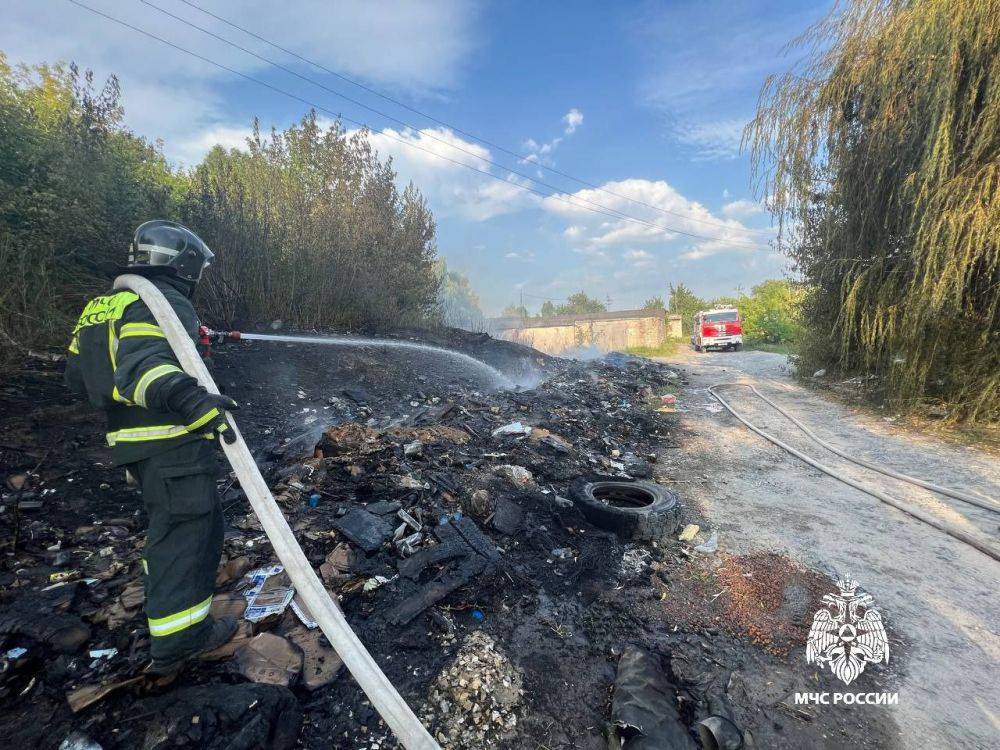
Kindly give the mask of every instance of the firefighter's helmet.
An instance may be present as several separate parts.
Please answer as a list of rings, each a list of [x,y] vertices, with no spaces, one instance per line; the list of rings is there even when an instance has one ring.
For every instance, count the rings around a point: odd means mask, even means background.
[[[192,231],[179,223],[165,220],[146,221],[137,228],[130,247],[128,271],[141,273],[160,269],[192,284],[197,283],[201,278],[204,269],[208,267],[215,256],[205,243]]]

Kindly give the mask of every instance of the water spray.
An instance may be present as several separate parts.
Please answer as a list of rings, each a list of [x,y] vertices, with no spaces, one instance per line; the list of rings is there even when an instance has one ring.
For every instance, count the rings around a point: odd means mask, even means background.
[[[405,349],[449,357],[462,363],[470,369],[476,370],[487,376],[493,384],[501,388],[514,388],[514,382],[503,373],[482,361],[461,352],[445,348],[407,341],[388,339],[345,336],[332,336],[316,337],[288,335],[241,333],[240,340],[254,340],[304,344],[316,344],[349,347],[373,347]]]

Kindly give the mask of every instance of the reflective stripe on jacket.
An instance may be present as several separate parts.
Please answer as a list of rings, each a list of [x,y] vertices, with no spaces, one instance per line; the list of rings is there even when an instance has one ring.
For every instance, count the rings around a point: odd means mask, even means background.
[[[72,334],[67,356],[66,379],[71,388],[85,395],[94,406],[104,410],[108,416],[108,440],[115,464],[130,463],[163,451],[179,443],[201,437],[195,432],[197,425],[184,425],[178,416],[169,412],[167,401],[170,390],[186,381],[194,381],[180,367],[166,338],[149,309],[136,294],[130,291],[119,291],[94,298],[86,305]],[[164,277],[155,277],[151,280],[163,293],[193,340],[197,341],[197,316],[179,281]]]

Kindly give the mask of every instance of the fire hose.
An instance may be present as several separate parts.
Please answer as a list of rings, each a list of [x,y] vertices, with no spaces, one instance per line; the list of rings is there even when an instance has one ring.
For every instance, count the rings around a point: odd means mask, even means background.
[[[297,591],[324,634],[382,718],[407,750],[440,750],[439,746],[409,707],[358,638],[310,565],[274,499],[232,417],[228,423],[236,438],[234,443],[219,442],[274,549]],[[219,394],[219,390],[200,357],[193,342],[162,293],[147,279],[130,274],[117,277],[114,285],[116,289],[131,289],[143,300],[160,326],[183,369],[211,393]]]
[[[970,496],[945,488],[940,488],[928,482],[873,465],[868,462],[848,456],[821,440],[797,420],[757,391],[751,384],[733,382],[717,384],[708,388],[709,393],[736,418],[752,431],[822,472],[879,500],[969,545],[995,560],[1000,561],[1000,551],[991,544],[950,523],[941,520],[928,513],[905,502],[854,480],[840,472],[821,463],[754,425],[733,408],[715,389],[727,386],[746,386],[788,418],[817,442],[850,461],[893,477],[963,500]]]

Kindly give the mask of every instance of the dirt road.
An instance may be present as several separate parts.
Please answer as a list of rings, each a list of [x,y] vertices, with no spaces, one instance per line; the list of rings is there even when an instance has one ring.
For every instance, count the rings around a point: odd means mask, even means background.
[[[722,382],[749,381],[828,441],[856,455],[933,482],[1000,500],[1000,466],[995,458],[974,449],[946,445],[927,437],[906,433],[879,418],[835,403],[793,381],[784,356],[760,352],[702,353],[687,350],[669,360],[685,370],[690,382],[679,398],[683,426],[692,433],[684,441],[685,451],[664,451],[664,472],[675,477],[683,497],[700,504],[712,527],[719,531],[720,548],[733,552],[774,550],[832,576],[849,574],[872,595],[887,627],[891,644],[889,665],[875,665],[848,688],[832,680],[816,690],[861,692],[881,689],[898,690],[899,706],[883,707],[887,722],[895,722],[901,747],[1000,747],[1000,563],[933,528],[813,468],[746,429],[708,394],[707,387]],[[819,447],[747,389],[733,388],[726,399],[753,423],[825,464],[896,497],[901,498],[997,544],[1000,516],[860,468]],[[803,643],[799,654],[803,670],[807,670]]]

